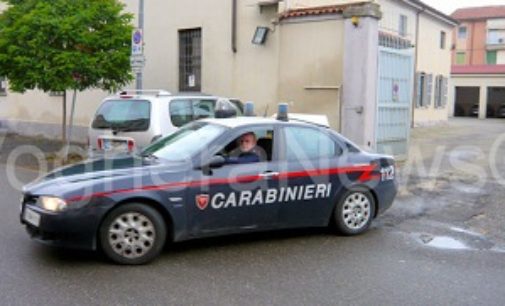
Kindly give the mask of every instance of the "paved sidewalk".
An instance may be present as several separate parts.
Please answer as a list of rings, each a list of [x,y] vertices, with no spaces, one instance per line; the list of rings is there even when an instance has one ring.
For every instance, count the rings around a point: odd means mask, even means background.
[[[61,158],[63,151],[64,145],[61,141],[48,139],[41,137],[30,137],[9,133],[0,133],[0,163],[5,164],[13,162],[16,166],[30,169],[38,171],[41,166],[40,164],[42,160],[46,163],[49,170],[62,163]],[[86,145],[79,143],[72,143],[71,146],[78,151],[70,155],[70,161],[77,161],[86,157]]]

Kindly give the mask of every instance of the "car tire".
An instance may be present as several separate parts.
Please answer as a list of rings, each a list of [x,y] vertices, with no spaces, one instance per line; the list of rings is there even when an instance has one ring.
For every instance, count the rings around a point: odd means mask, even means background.
[[[369,190],[358,188],[360,189],[347,190],[340,199],[335,208],[333,218],[334,224],[338,233],[348,236],[361,234],[368,229],[375,215],[375,201],[373,196]]]
[[[99,235],[100,246],[107,257],[118,264],[131,265],[136,265],[145,264],[156,258],[162,251],[166,241],[167,233],[166,225],[161,215],[153,208],[143,204],[137,203],[128,203],[120,206],[108,214],[100,226]]]

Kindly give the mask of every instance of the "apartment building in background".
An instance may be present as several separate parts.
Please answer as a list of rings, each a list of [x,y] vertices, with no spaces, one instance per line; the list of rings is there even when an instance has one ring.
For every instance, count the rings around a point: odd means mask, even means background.
[[[451,70],[452,84],[450,91],[450,100],[454,116],[477,116],[482,119],[487,118],[502,117],[505,112],[505,5],[501,6],[492,6],[458,9],[450,16],[459,21],[459,25],[452,33],[454,44],[452,48],[452,66]]]

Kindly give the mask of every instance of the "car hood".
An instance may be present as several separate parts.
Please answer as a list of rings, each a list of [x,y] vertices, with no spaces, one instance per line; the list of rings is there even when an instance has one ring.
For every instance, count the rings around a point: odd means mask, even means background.
[[[139,177],[147,177],[151,174],[163,172],[162,173],[166,174],[182,172],[187,169],[187,163],[181,162],[168,162],[161,160],[155,160],[143,158],[139,156],[135,156],[127,155],[108,158],[88,160],[72,165],[60,168],[53,171],[31,183],[23,187],[23,192],[34,195],[52,195],[59,196],[75,190],[89,188],[90,186],[112,182],[119,180],[132,180]]]

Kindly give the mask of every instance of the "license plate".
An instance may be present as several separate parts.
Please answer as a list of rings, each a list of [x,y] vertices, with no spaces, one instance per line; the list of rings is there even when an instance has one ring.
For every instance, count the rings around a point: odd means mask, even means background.
[[[103,139],[103,147],[104,151],[126,151],[128,150],[128,146],[126,141],[119,140]]]
[[[23,218],[25,221],[37,227],[40,225],[41,215],[38,213],[28,208],[25,208]]]

